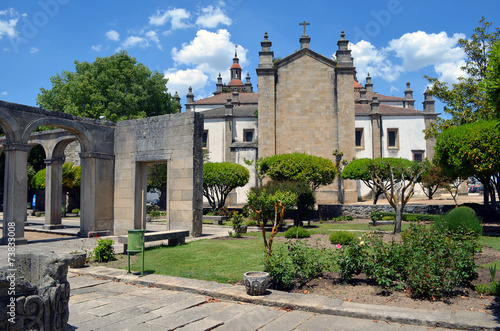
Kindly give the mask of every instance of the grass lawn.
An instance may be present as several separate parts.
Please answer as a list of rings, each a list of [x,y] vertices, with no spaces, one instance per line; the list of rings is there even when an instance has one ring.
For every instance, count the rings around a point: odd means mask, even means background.
[[[174,276],[220,282],[220,283],[233,282],[237,282],[243,279],[243,274],[248,271],[262,271],[264,268],[264,260],[265,252],[263,243],[261,238],[257,239],[203,240],[189,242],[185,245],[173,247],[158,247],[146,250],[145,255],[145,271],[151,273],[162,274]],[[135,271],[140,271],[141,266],[139,258],[130,268]],[[124,261],[126,265],[126,257]]]

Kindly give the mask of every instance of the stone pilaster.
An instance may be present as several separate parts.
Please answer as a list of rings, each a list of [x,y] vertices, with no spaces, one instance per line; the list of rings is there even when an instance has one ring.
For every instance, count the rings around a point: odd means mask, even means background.
[[[381,126],[381,119],[379,107],[380,107],[380,103],[375,95],[372,100],[371,107],[371,113],[372,139],[372,158],[378,158],[382,157]]]
[[[258,77],[258,90],[259,95],[258,104],[259,148],[259,157],[265,157],[277,154],[276,153],[276,96],[275,92],[276,88],[275,83],[275,70],[273,67],[273,58],[274,54],[271,50],[272,43],[268,39],[267,31],[264,37],[264,41],[261,42],[262,49],[259,53],[260,61],[257,69],[256,70]]]
[[[351,56],[351,52],[348,48],[349,41],[345,39],[345,35],[342,30],[341,37],[337,44],[338,48],[336,53],[337,61],[337,67],[335,68],[336,84],[337,106],[337,116],[338,150],[344,153],[344,159],[351,160],[356,156],[355,143],[355,120],[354,97],[354,80],[355,70]],[[344,181],[344,203],[352,203],[357,202],[357,195],[356,182],[351,180]],[[340,191],[339,196],[343,193]]]
[[[437,116],[435,112],[435,102],[432,96],[427,89],[424,93],[423,109],[425,120],[425,129],[428,129],[432,124],[436,124]],[[430,138],[426,140],[426,153],[425,157],[432,161],[434,154],[434,149],[436,142],[436,138]]]

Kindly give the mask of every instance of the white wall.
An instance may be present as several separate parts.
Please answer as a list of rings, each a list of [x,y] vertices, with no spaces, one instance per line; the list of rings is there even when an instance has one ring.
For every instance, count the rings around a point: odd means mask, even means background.
[[[381,137],[382,143],[382,157],[399,157],[411,160],[413,159],[412,150],[426,150],[426,143],[423,131],[425,127],[424,117],[406,116],[382,116],[382,132],[383,136]],[[387,146],[387,128],[397,128],[399,137],[399,149],[389,149]],[[424,159],[426,156],[424,152]]]
[[[255,118],[235,118],[233,124],[234,122],[233,137],[234,141],[239,142],[243,142],[244,137],[244,133],[243,135],[245,129],[254,129],[254,141],[256,141],[258,137],[257,123],[257,119]]]
[[[224,138],[225,134],[225,123],[224,119],[204,119],[204,130],[208,130],[208,137],[207,146],[209,153],[209,162],[224,162],[224,146],[225,142]]]
[[[364,149],[356,147],[356,158],[372,158],[372,154],[373,150],[372,146],[373,142],[372,140],[373,134],[372,136],[371,116],[365,116],[361,117],[356,115],[355,122],[355,128],[363,128]],[[351,160],[346,160],[349,161]]]

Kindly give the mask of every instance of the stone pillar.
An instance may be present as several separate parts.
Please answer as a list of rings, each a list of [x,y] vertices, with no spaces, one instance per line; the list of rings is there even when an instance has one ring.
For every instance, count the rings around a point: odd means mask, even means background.
[[[232,157],[230,147],[233,142],[233,129],[234,125],[233,120],[233,110],[234,108],[231,99],[227,99],[227,103],[225,105],[225,131],[224,138],[225,136],[224,147],[224,162],[234,162],[234,157]]]
[[[369,73],[368,73],[366,78],[365,89],[366,89],[368,93],[373,93],[373,83],[371,82],[371,78]]]
[[[382,157],[381,125],[380,104],[377,97],[373,96],[371,107],[371,111],[372,137],[372,158],[378,158]]]
[[[7,244],[10,238],[15,238],[16,245],[28,243],[24,236],[24,225],[27,215],[27,167],[28,153],[30,149],[29,145],[16,143],[12,143],[4,146],[4,150],[6,155],[5,162],[4,199],[3,226],[3,235],[1,240],[1,244]],[[14,234],[12,237],[12,231]]]
[[[353,65],[353,61],[351,56],[351,52],[348,48],[349,41],[345,39],[345,35],[342,30],[341,37],[337,44],[338,48],[336,53],[337,61],[337,67],[335,68],[336,84],[338,127],[338,150],[344,153],[344,159],[351,160],[356,156],[355,145],[355,120],[354,97],[354,81],[355,69]],[[350,180],[344,181],[344,197],[343,202],[348,204],[357,202],[357,194],[356,181]],[[339,196],[342,194],[339,191]]]
[[[134,220],[133,218],[134,225],[133,229],[146,229],[146,216],[147,212],[145,207],[147,200],[147,164],[142,162],[136,162],[136,178],[134,204],[135,202],[134,215]]]
[[[91,152],[83,152],[81,155],[81,209],[79,237],[100,236],[110,235],[113,231],[113,196],[114,174],[114,156]]]
[[[43,227],[45,229],[56,229],[65,228],[62,224],[61,210],[62,202],[62,172],[63,174],[62,166],[64,162],[64,158],[59,158],[55,159],[45,159],[46,169],[45,205],[45,223]]]
[[[256,70],[258,77],[258,92],[259,96],[258,103],[258,116],[259,138],[258,146],[259,150],[259,157],[264,157],[271,156],[276,154],[276,99],[275,70],[273,67],[273,58],[274,54],[271,50],[272,43],[268,39],[268,35],[266,31],[263,41],[261,43],[262,51],[259,52],[260,62]]]
[[[425,120],[425,129],[428,129],[432,124],[436,125],[437,115],[435,112],[435,102],[433,98],[428,89],[424,93],[423,109]],[[426,153],[425,157],[432,161],[434,154],[434,150],[436,139],[434,138],[430,138],[426,140]]]
[[[410,82],[407,82],[406,85],[407,87],[405,91],[404,90],[405,96],[405,101],[407,104],[409,109],[414,109],[414,104],[415,100],[413,98],[413,91],[410,87]]]

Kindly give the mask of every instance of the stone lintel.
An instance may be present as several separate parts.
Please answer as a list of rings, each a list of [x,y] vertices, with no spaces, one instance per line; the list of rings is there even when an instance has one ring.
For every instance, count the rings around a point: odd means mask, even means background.
[[[114,160],[115,157],[114,154],[109,154],[97,152],[81,152],[80,155],[81,158],[92,158],[103,159]]]
[[[10,143],[5,145],[4,146],[4,151],[12,151],[16,150],[23,151],[29,151],[31,148],[31,146],[27,144],[15,143]]]
[[[258,76],[267,76],[274,75],[275,73],[275,69],[273,68],[257,68],[256,71]]]

